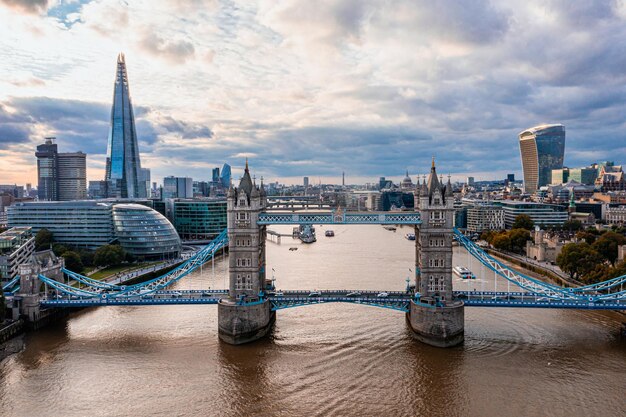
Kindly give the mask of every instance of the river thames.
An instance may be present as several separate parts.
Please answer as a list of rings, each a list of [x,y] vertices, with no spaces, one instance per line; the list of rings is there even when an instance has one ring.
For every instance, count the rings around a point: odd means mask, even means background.
[[[79,311],[55,325],[23,336],[23,349],[0,363],[0,416],[20,416],[340,416],[622,416],[626,414],[626,339],[620,336],[621,316],[612,312],[498,308],[465,308],[465,343],[458,348],[438,349],[415,342],[405,323],[404,312],[349,304],[327,304],[280,310],[271,337],[249,345],[231,346],[217,340],[217,306],[102,307]],[[323,236],[328,226],[317,228],[318,241],[308,246],[284,237],[281,245],[267,241],[268,271],[275,270],[276,286],[281,289],[349,289],[404,290],[407,276],[414,276],[415,243],[403,238],[409,227],[390,232],[379,226],[335,226],[333,239]],[[212,268],[211,262],[179,284],[178,288],[225,288],[227,263],[219,259]],[[492,289],[494,273],[469,283],[470,287]],[[455,265],[467,265],[468,257],[462,249],[455,247]],[[476,262],[468,265],[477,275],[482,271]],[[456,289],[467,289],[467,284],[455,279]],[[507,288],[503,281],[498,281],[498,290]],[[271,227],[288,233],[291,229]]]

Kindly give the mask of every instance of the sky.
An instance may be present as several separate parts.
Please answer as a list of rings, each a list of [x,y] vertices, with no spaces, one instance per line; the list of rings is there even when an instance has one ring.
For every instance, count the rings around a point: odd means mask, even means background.
[[[503,178],[507,172],[522,176],[517,133],[529,127],[545,123],[563,123],[566,128],[565,165],[576,167],[607,159],[626,164],[626,1],[528,0],[485,1],[374,0],[233,0],[0,0],[0,184],[37,183],[35,148],[46,136],[55,136],[61,152],[83,151],[88,154],[88,180],[103,179],[117,54],[125,53],[143,167],[151,168],[153,182],[171,174],[207,181],[213,168],[229,162],[237,179],[248,157],[252,173],[271,182],[300,183],[305,175],[313,182],[339,182],[344,171],[347,183],[376,182],[379,175],[398,180],[408,171],[413,178],[429,171],[431,157],[435,155],[439,172],[460,180],[471,174],[478,180]]]

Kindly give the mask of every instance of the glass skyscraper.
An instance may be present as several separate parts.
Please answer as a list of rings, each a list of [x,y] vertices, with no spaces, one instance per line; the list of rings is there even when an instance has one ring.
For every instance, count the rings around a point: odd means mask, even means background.
[[[563,165],[565,142],[565,129],[563,125],[559,124],[552,124],[538,126],[525,130],[519,134],[520,149],[524,179],[524,191],[527,193],[532,193],[540,187],[551,183],[551,174],[553,169],[562,169]]]
[[[117,62],[117,70],[114,88],[113,102],[111,114],[111,123],[109,132],[106,165],[106,178],[109,197],[122,198],[146,198],[146,186],[142,182],[142,175],[134,117],[130,95],[128,79],[124,54],[119,54]]]
[[[225,163],[222,168],[220,179],[222,186],[226,189],[230,188],[231,176],[231,167],[229,164]]]

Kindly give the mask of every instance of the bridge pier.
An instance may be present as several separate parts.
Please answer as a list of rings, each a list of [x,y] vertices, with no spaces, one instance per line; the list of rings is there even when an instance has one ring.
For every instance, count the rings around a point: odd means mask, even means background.
[[[267,335],[270,331],[275,320],[275,312],[271,310],[271,303],[267,300],[242,305],[231,299],[222,299],[218,305],[218,333],[221,340],[232,345],[239,345],[255,341]]]
[[[406,315],[406,320],[412,331],[413,337],[421,342],[432,346],[445,348],[460,345],[464,340],[464,306],[463,302],[459,301],[442,306],[437,306],[419,303],[411,300],[409,312]]]

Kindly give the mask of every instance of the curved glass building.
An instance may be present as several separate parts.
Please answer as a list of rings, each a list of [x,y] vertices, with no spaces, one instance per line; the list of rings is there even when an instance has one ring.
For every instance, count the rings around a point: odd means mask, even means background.
[[[532,193],[540,187],[551,183],[551,173],[553,169],[562,169],[563,165],[565,142],[565,127],[561,124],[548,124],[538,126],[522,131],[519,135],[520,148],[524,180],[524,191],[527,193]]]
[[[148,207],[137,204],[115,204],[113,208],[113,222],[117,239],[124,250],[138,258],[145,259],[158,259],[177,258],[181,251],[181,242],[179,236],[173,226],[163,215]]]

